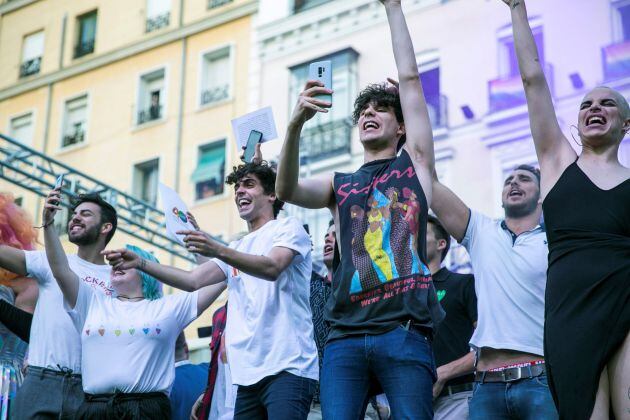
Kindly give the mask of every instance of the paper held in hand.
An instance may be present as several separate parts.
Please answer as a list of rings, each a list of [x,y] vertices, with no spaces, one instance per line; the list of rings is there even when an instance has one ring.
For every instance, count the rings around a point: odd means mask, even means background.
[[[177,235],[175,232],[183,230],[195,230],[194,226],[189,222],[187,215],[188,209],[186,205],[176,192],[162,183],[159,183],[159,192],[165,216],[166,226],[167,232],[169,236],[183,245],[183,235]]]
[[[266,107],[244,115],[234,119],[231,122],[234,135],[240,152],[246,145],[251,131],[254,130],[261,132],[262,136],[261,143],[276,139],[278,136],[273,115],[272,107]]]

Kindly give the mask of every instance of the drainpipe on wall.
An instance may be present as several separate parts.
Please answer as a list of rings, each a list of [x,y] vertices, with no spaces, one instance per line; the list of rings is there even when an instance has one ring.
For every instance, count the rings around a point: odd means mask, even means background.
[[[185,97],[186,69],[187,43],[187,37],[184,37],[181,42],[180,78],[179,83],[179,99],[178,106],[177,125],[175,149],[175,173],[174,188],[177,193],[180,189],[181,153],[181,148],[183,128],[184,101]],[[178,26],[183,27],[184,5],[184,0],[179,0],[179,19]],[[171,253],[170,258],[170,264],[174,265],[174,257]]]

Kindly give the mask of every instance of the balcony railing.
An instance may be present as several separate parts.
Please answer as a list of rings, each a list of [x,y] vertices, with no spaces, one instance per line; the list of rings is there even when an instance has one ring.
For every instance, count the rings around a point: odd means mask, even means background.
[[[351,141],[352,125],[349,119],[344,119],[326,123],[306,129],[302,133],[302,137],[300,143],[301,155],[303,160],[311,163],[335,156],[349,154],[351,149]]]
[[[208,9],[211,9],[219,7],[232,2],[234,0],[208,0]]]
[[[63,140],[62,146],[65,147],[80,143],[84,141],[85,133],[83,129],[79,129],[72,132],[74,133],[64,135]]]
[[[502,111],[526,104],[526,99],[521,76],[518,74],[510,77],[496,79],[488,82],[489,104],[489,108],[491,113]],[[554,86],[553,67],[550,63],[543,64],[543,70],[552,93],[554,92]]]
[[[147,18],[146,23],[146,33],[151,32],[168,26],[170,22],[170,12],[167,12],[160,15],[152,16],[154,17]]]
[[[39,73],[40,69],[41,61],[41,56],[29,60],[24,62],[20,65],[19,76],[21,77],[25,77]]]
[[[162,105],[153,105],[146,109],[142,110],[138,112],[138,125],[146,123],[151,121],[156,120],[162,117]]]
[[[603,65],[604,75],[606,81],[630,77],[630,41],[625,41],[614,44],[602,48]]]
[[[95,41],[94,39],[86,41],[82,42],[81,42],[75,46],[74,57],[74,58],[78,58],[91,53],[94,51]]]
[[[203,91],[201,95],[201,104],[204,105],[212,103],[221,101],[229,97],[229,86],[227,83],[226,85],[214,87]]]

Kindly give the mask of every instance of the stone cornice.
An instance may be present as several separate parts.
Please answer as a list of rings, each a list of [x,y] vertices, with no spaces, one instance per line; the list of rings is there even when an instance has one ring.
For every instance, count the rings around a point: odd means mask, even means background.
[[[266,60],[300,51],[312,45],[320,44],[386,21],[386,16],[382,5],[373,0],[346,0],[327,3],[321,6],[262,25],[258,27],[259,48],[261,60]],[[442,4],[445,0],[410,0],[405,3],[405,9],[407,13],[437,5]]]
[[[12,1],[5,0],[0,6],[0,16],[11,12],[15,10],[36,2],[40,0],[10,0]]]
[[[237,19],[256,13],[258,9],[258,0],[250,0],[223,13],[191,23],[183,27],[172,30],[112,51],[97,55],[93,58],[87,59],[58,70],[37,77],[26,81],[21,81],[4,89],[0,90],[0,101],[2,101],[35,89],[70,78],[95,69],[130,57],[135,55],[185,38]]]

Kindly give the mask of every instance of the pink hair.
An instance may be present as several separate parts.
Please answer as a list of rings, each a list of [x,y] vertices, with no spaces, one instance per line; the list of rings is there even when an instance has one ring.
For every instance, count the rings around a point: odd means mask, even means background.
[[[32,219],[23,209],[14,203],[14,196],[10,193],[0,193],[0,244],[6,245],[23,250],[34,250],[37,239],[37,232],[33,227]]]

